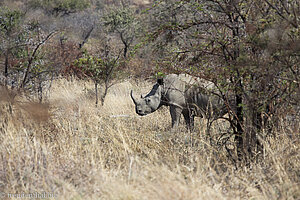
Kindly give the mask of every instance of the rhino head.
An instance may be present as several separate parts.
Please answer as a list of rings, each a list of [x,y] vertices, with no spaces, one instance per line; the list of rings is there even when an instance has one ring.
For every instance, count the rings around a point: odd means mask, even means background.
[[[153,87],[151,91],[144,97],[143,98],[142,94],[140,98],[135,98],[133,94],[133,92],[131,89],[131,97],[135,105],[136,113],[141,116],[143,116],[151,113],[155,111],[159,108],[161,107],[162,103],[161,104],[162,93],[162,89],[161,84],[162,86],[162,81],[158,81]]]

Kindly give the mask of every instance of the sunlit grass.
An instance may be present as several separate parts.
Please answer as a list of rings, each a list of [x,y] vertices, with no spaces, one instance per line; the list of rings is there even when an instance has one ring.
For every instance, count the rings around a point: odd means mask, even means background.
[[[284,131],[278,132],[276,137],[269,137],[265,143],[265,157],[250,166],[237,168],[233,165],[228,153],[222,146],[218,145],[211,146],[208,138],[205,133],[205,120],[197,119],[197,130],[191,134],[182,125],[177,132],[170,132],[170,116],[166,108],[144,117],[137,116],[134,111],[134,107],[129,95],[130,89],[138,89],[138,92],[146,92],[150,85],[139,83],[137,88],[135,81],[127,82],[113,86],[110,91],[103,106],[94,107],[93,84],[75,80],[71,82],[62,79],[54,82],[47,104],[43,105],[28,103],[25,98],[16,97],[18,101],[8,103],[6,99],[1,101],[0,116],[0,191],[4,194],[14,194],[40,192],[54,193],[58,199],[195,199],[300,199],[300,155],[299,132],[294,132],[294,137],[288,137]],[[224,129],[223,123],[219,122],[213,129],[212,135],[217,138]]]

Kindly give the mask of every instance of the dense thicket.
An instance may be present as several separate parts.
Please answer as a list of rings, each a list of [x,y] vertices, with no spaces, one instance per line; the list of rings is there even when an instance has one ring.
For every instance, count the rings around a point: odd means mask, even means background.
[[[235,136],[239,160],[250,158],[262,152],[261,142],[276,126],[277,121],[283,117],[290,111],[299,112],[299,80],[300,70],[299,66],[300,54],[299,14],[300,10],[299,1],[256,1],[238,0],[234,1],[222,0],[199,1],[157,1],[153,8],[149,11],[149,15],[154,17],[150,19],[149,27],[151,31],[147,39],[156,49],[163,67],[167,71],[175,71],[184,72],[199,76],[214,82],[219,89],[222,97],[228,104],[229,115],[228,119],[231,125],[231,134]],[[233,99],[235,103],[234,107],[229,104]],[[268,130],[266,134],[263,130]]]

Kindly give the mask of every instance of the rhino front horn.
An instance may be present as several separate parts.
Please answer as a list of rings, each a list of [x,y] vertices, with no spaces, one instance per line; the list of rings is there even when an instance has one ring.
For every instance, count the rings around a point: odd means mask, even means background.
[[[136,104],[136,100],[133,95],[133,91],[131,89],[130,95],[134,103]]]

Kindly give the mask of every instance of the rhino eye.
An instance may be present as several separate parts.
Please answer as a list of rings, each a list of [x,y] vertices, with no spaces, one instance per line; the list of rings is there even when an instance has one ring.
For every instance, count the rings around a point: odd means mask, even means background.
[[[147,104],[150,103],[150,99],[146,98],[148,99],[145,99],[145,100]]]

